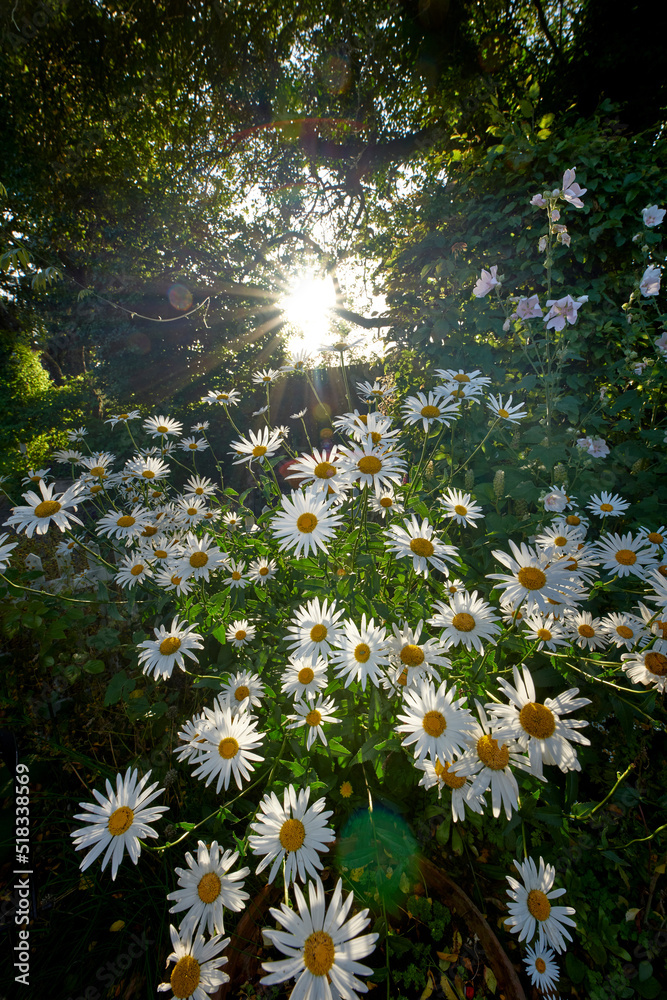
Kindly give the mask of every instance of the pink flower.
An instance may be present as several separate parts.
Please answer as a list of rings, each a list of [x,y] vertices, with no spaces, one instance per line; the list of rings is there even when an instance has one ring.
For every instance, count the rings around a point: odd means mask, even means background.
[[[642,210],[642,214],[644,225],[647,227],[654,227],[661,224],[665,215],[665,209],[658,209],[657,205],[652,205]]]
[[[547,324],[546,328],[547,330],[552,328],[559,331],[563,329],[566,321],[571,325],[576,324],[578,310],[583,303],[581,300],[575,300],[569,295],[557,300],[548,300],[546,304],[550,309],[544,320]]]
[[[648,266],[645,271],[640,284],[640,290],[643,296],[648,297],[657,296],[659,292],[661,273],[659,268],[654,266]]]
[[[586,193],[587,189],[582,189],[579,184],[575,182],[576,168],[572,168],[565,171],[563,178],[561,196],[575,207],[582,208],[584,203],[581,200],[581,196]]]
[[[667,330],[660,337],[655,339],[654,343],[657,351],[664,356],[667,355]]]
[[[538,247],[539,252],[544,252],[547,246],[548,238],[545,234],[539,238]]]
[[[500,285],[501,281],[497,276],[497,265],[493,265],[488,272],[482,268],[482,275],[478,280],[473,290],[473,294],[477,297],[483,297],[495,287]]]
[[[557,209],[553,209],[551,213],[551,220],[554,222],[558,222],[560,218],[560,211]]]
[[[514,316],[525,320],[543,316],[543,311],[539,303],[538,296],[534,295],[529,298],[525,297],[520,298],[517,304]]]
[[[561,243],[569,248],[571,242],[571,238],[563,226],[563,231],[558,234],[557,239]]]
[[[530,199],[530,204],[536,207],[545,208],[547,204],[546,200],[544,198],[541,194],[536,194]]]
[[[545,511],[561,513],[568,505],[568,500],[567,496],[563,491],[554,489],[554,490],[546,495],[543,500]]]
[[[592,443],[592,439],[589,437],[581,437],[576,442],[577,447],[583,449],[588,450]]]
[[[600,438],[594,438],[587,449],[588,454],[594,457],[605,457],[611,452],[604,439]]]

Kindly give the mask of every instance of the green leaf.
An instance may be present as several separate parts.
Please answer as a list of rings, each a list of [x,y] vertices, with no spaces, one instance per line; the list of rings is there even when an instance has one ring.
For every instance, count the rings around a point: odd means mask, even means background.
[[[565,962],[568,974],[571,980],[576,984],[581,983],[586,975],[587,969],[586,965],[578,959],[572,953],[568,951],[565,958]]]
[[[82,669],[86,672],[93,675],[102,673],[105,669],[105,665],[103,661],[94,659],[96,660],[90,660],[83,664]]]
[[[123,669],[112,677],[107,687],[104,702],[105,706],[109,706],[115,704],[122,698],[135,689],[136,682],[133,678],[129,678]]]

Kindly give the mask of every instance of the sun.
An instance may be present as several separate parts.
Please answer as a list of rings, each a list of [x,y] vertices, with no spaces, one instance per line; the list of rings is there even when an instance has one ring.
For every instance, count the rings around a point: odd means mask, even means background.
[[[330,311],[335,304],[335,292],[331,279],[324,279],[311,274],[297,278],[281,303],[284,314],[294,331],[287,343],[288,348],[301,347],[305,346],[312,349],[316,349],[331,336],[331,315]]]

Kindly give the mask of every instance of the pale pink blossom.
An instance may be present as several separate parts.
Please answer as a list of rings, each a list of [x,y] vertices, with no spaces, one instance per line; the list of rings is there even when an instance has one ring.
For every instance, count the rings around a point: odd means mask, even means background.
[[[577,439],[576,443],[577,447],[587,450],[592,444],[592,439],[589,437],[584,437]]]
[[[543,252],[546,250],[548,239],[546,235],[540,237],[538,244],[538,248],[539,252]]]
[[[473,290],[473,294],[477,297],[483,297],[495,287],[501,285],[501,280],[497,276],[497,265],[493,265],[489,271],[482,269],[482,273]]]
[[[543,311],[539,303],[538,295],[534,295],[530,297],[523,297],[519,299],[513,316],[525,320],[543,316]]]
[[[542,194],[536,194],[530,199],[530,204],[536,207],[545,208],[547,203]]]
[[[605,457],[611,452],[604,439],[600,438],[593,438],[587,450],[588,454],[594,457]]]
[[[548,300],[546,304],[549,308],[549,313],[543,318],[547,325],[546,329],[562,330],[565,326],[566,321],[571,325],[576,324],[578,310],[583,304],[581,300],[574,300],[570,294],[558,300]]]
[[[645,271],[639,286],[643,296],[648,297],[657,296],[659,292],[661,273],[659,268],[654,266],[648,266]]]
[[[553,209],[551,213],[551,220],[554,222],[558,222],[560,218],[560,211],[557,209]]]
[[[637,362],[633,367],[633,372],[639,377],[648,366],[648,362]]]
[[[657,208],[657,205],[652,205],[642,210],[642,214],[644,225],[647,227],[654,227],[661,224],[665,215],[665,210]]]
[[[581,196],[586,193],[587,189],[582,189],[579,184],[575,182],[576,168],[572,168],[565,171],[563,176],[561,196],[575,207],[582,208],[584,203],[581,200]]]
[[[655,339],[654,343],[657,351],[662,355],[665,356],[667,355],[667,331],[662,333],[661,337]]]
[[[569,248],[571,241],[571,237],[564,228],[564,231],[559,233],[557,237],[557,240]]]
[[[554,489],[544,497],[543,501],[545,510],[551,512],[562,512],[568,506],[568,497],[562,490]]]

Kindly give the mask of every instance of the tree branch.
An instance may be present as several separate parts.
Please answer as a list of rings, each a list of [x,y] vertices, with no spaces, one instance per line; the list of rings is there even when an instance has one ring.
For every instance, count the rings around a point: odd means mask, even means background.
[[[559,62],[562,62],[563,58],[561,51],[550,31],[546,17],[540,0],[531,0],[535,8],[540,26],[554,54]]]

